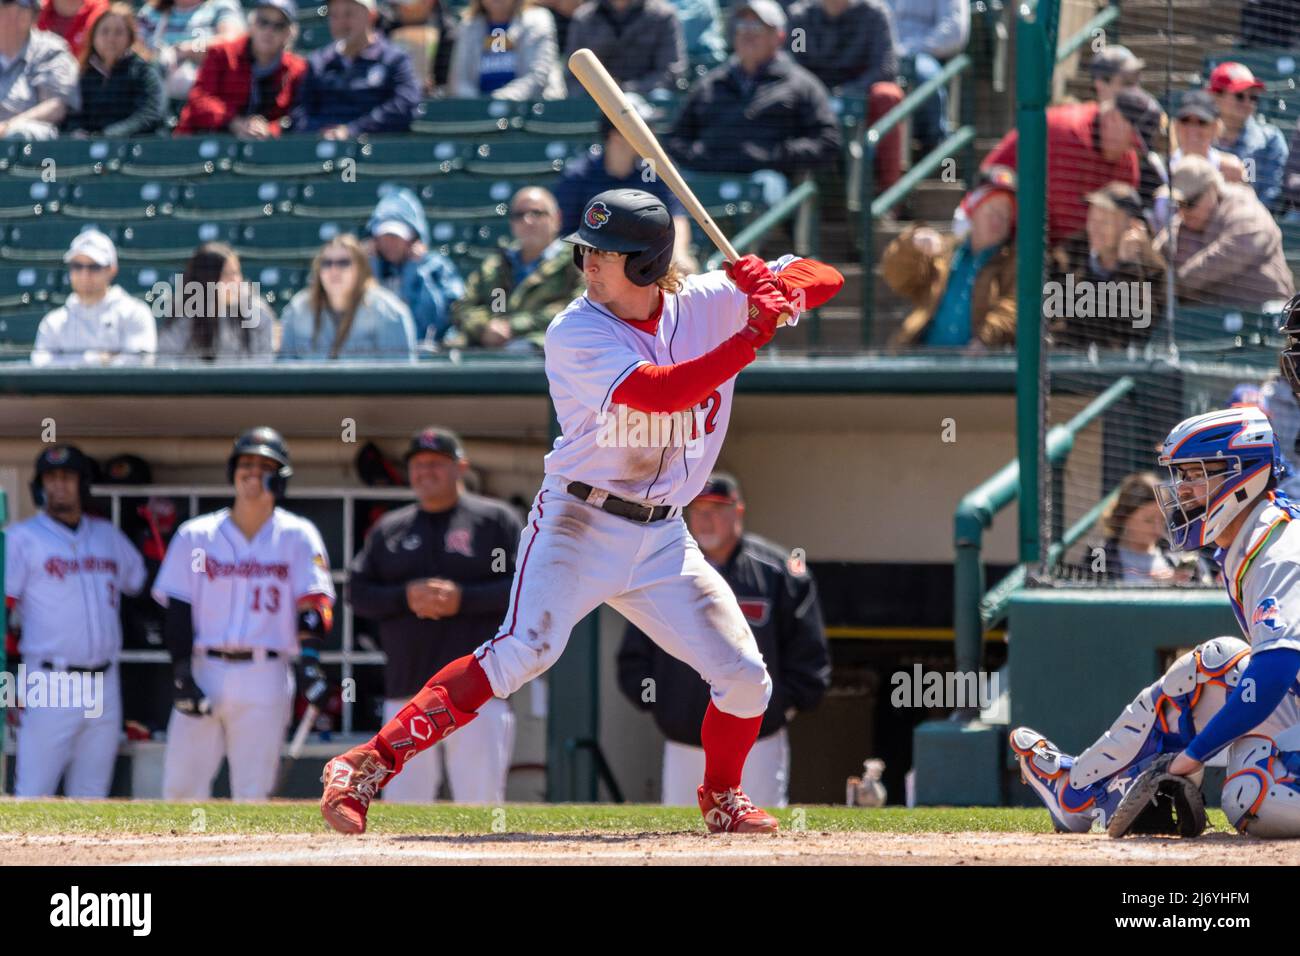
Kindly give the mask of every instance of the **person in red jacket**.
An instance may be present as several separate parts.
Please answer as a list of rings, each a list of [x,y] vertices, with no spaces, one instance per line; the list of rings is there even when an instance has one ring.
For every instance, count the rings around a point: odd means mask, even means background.
[[[228,131],[241,138],[262,139],[279,136],[288,123],[288,113],[293,106],[306,71],[306,62],[288,49],[296,32],[294,21],[295,8],[290,0],[259,0],[249,18],[250,28],[248,35],[212,44],[209,48],[175,130],[177,134]]]
[[[79,58],[86,44],[89,27],[108,6],[108,0],[42,0],[36,28],[58,34],[67,42],[74,57]]]
[[[1138,148],[1145,154],[1146,146],[1137,130],[1137,124],[1150,110],[1150,96],[1138,89],[1124,89],[1109,103],[1089,102],[1059,105],[1047,108],[1047,210],[1048,244],[1054,246],[1085,231],[1088,211],[1087,196],[1114,181],[1124,182],[1136,188],[1139,184]],[[1011,130],[984,160],[982,170],[998,165],[1017,169],[1017,130]]]

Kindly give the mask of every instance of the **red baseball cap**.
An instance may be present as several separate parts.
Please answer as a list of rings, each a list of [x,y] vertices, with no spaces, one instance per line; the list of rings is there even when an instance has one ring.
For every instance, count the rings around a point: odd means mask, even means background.
[[[1209,89],[1213,92],[1227,92],[1234,93],[1251,89],[1265,90],[1265,84],[1257,79],[1249,68],[1243,64],[1231,60],[1220,64],[1212,71],[1209,81]]]

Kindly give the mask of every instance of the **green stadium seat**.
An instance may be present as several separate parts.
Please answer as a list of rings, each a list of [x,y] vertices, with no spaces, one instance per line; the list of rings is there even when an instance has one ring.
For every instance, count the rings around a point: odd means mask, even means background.
[[[183,276],[184,259],[175,259],[169,264],[122,262],[115,282],[130,294],[150,303],[154,300],[159,282],[175,289],[178,276]]]
[[[462,168],[465,146],[452,141],[438,141],[421,138],[398,138],[378,139],[360,146],[356,153],[358,177],[407,180],[412,179],[428,179],[448,175]]]
[[[277,311],[282,310],[296,293],[307,287],[310,277],[310,269],[302,266],[291,267],[274,264],[259,265],[255,263],[243,264],[243,273],[246,281],[256,282],[263,297]]]
[[[26,355],[34,344],[40,323],[49,310],[45,308],[7,313],[0,315],[0,355]]]
[[[466,260],[479,261],[498,249],[502,241],[510,237],[508,217],[502,216],[496,218],[476,221],[456,222],[433,222],[430,227],[430,245],[435,251],[460,261]]]
[[[51,265],[41,266],[0,266],[0,311],[0,321],[7,317],[11,310],[42,307],[49,309],[52,297],[62,289],[67,277],[63,265]]]
[[[64,216],[82,219],[108,218],[135,219],[171,215],[179,194],[179,187],[170,183],[106,177],[76,182],[66,188],[61,209]]]
[[[301,23],[322,20],[326,17],[327,5],[319,0],[296,0],[296,19]]]
[[[762,205],[762,185],[750,181],[745,174],[691,174],[687,179],[688,184],[706,210],[715,218],[732,218],[749,216]]]
[[[14,224],[0,231],[3,238],[0,242],[0,258],[28,263],[61,262],[72,240],[78,233],[88,228],[98,228],[116,240],[113,223],[109,222],[94,223],[66,218],[49,216],[27,222]]]
[[[1300,59],[1300,52],[1289,49],[1231,49],[1213,51],[1205,56],[1202,79],[1208,84],[1210,73],[1219,63],[1231,61],[1242,63],[1250,69],[1257,79],[1265,83],[1269,83],[1290,78],[1295,75],[1297,63]]]
[[[845,94],[830,96],[830,103],[833,111],[845,129],[854,129],[865,120],[867,113],[867,106],[865,97]]]
[[[158,138],[138,141],[128,145],[122,160],[121,172],[125,175],[149,178],[193,178],[226,172],[230,169],[232,156],[236,147],[236,141],[228,137],[208,136],[182,136],[174,138]]]
[[[329,44],[332,40],[327,20],[323,18],[299,18],[299,33],[294,45],[295,51],[301,55],[306,55]]]
[[[334,179],[302,184],[297,190],[292,207],[292,215],[313,219],[368,219],[381,195],[398,187],[394,183],[375,181],[341,182]],[[409,186],[418,192],[431,187]]]
[[[115,172],[120,168],[123,145],[116,141],[97,139],[78,140],[68,139],[19,144],[12,157],[9,171],[10,175],[66,183],[75,178]]]
[[[0,178],[0,220],[29,219],[60,210],[64,187],[56,183],[50,183],[39,180],[25,180],[6,178]]]
[[[524,132],[543,137],[581,138],[588,142],[594,142],[598,134],[598,122],[602,114],[594,100],[584,95],[563,100],[534,102],[525,110],[523,121]]]
[[[234,246],[240,258],[298,264],[310,261],[327,241],[340,234],[348,232],[359,234],[364,223],[353,221],[320,221],[297,219],[291,217],[239,224],[235,227]],[[250,266],[245,264],[244,269],[249,270]]]
[[[124,222],[119,228],[116,241],[120,259],[137,262],[162,263],[173,263],[187,261],[198,246],[206,242],[215,241],[230,242],[233,225],[215,221],[186,221],[173,219]]]
[[[487,98],[475,99],[428,99],[418,106],[411,128],[411,133],[443,137],[488,135],[518,129],[524,121],[520,113],[521,105],[517,102]]]
[[[309,135],[239,143],[231,167],[235,174],[263,179],[335,175],[340,171],[340,162],[351,157],[354,147],[352,143],[322,140]]]
[[[260,182],[249,179],[195,183],[181,187],[179,201],[174,212],[175,218],[217,221],[230,221],[252,219],[288,213],[292,205],[293,187],[271,179]]]
[[[513,140],[502,142],[486,142],[479,145],[465,156],[465,169],[471,173],[499,178],[522,176],[536,176],[554,174],[562,171],[567,160],[578,154],[579,150],[569,143],[564,141]]]
[[[429,185],[420,195],[427,215],[431,220],[448,219],[486,219],[507,214],[510,199],[521,184],[507,180],[490,181],[486,180],[462,180],[456,179]]]

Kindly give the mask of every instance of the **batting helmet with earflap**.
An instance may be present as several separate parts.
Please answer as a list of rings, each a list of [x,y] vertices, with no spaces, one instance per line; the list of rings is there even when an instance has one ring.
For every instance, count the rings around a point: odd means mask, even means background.
[[[280,467],[268,477],[267,488],[278,500],[286,494],[288,482],[293,474],[287,443],[277,431],[267,426],[258,426],[242,433],[235,442],[227,464],[227,481],[233,483],[236,464],[239,457],[245,455],[254,455],[264,457],[276,462]]]
[[[39,508],[44,507],[45,499],[43,484],[43,476],[52,471],[67,470],[76,472],[79,477],[80,495],[83,506],[88,502],[90,495],[90,486],[95,477],[96,467],[95,462],[74,445],[56,444],[45,448],[36,459],[34,476],[30,484],[30,490],[35,505]]]
[[[675,233],[672,218],[662,200],[648,192],[627,188],[617,188],[597,194],[585,206],[578,230],[562,239],[574,245],[574,263],[580,271],[583,267],[583,247],[626,254],[625,274],[636,286],[649,286],[667,273],[672,259]]]

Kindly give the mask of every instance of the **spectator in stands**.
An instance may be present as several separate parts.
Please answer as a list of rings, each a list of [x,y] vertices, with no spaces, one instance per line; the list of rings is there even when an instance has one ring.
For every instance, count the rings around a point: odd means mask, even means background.
[[[1156,247],[1175,271],[1175,289],[1180,300],[1201,305],[1219,305],[1257,310],[1266,303],[1289,299],[1294,292],[1293,278],[1284,255],[1281,233],[1271,214],[1246,186],[1226,183],[1206,158],[1186,155],[1173,175],[1171,194],[1176,213],[1169,228],[1157,236]]]
[[[465,286],[454,264],[445,257],[429,249],[428,221],[418,198],[410,189],[397,189],[380,199],[367,225],[373,248],[370,265],[377,282],[406,303],[412,315],[417,343],[436,346],[451,326],[451,307],[465,292]]]
[[[62,39],[48,32],[33,29],[37,11],[37,0],[9,0],[0,4],[0,138],[36,140],[49,140],[57,137],[59,125],[70,110],[76,110],[80,105],[77,62]]]
[[[468,278],[465,296],[454,306],[454,320],[463,339],[470,345],[517,350],[541,349],[548,323],[581,292],[581,276],[573,267],[571,247],[559,240],[561,217],[553,194],[541,187],[523,187],[512,198],[510,211],[511,243],[490,257]]]
[[[684,512],[687,525],[705,557],[732,589],[765,661],[772,683],[772,696],[744,767],[743,785],[748,797],[764,806],[785,807],[788,801],[790,746],[786,727],[797,715],[817,707],[830,685],[831,663],[816,586],[802,560],[792,559],[788,550],[744,530],[745,507],[737,481],[730,475],[716,471]],[[710,699],[710,688],[690,666],[664,651],[633,625],[628,623],[617,658],[619,688],[635,707],[651,713],[664,738],[662,802],[666,805],[694,805],[705,762],[700,730]],[[652,681],[656,692],[647,699],[645,681]]]
[[[546,8],[551,12],[556,29],[556,41],[557,51],[565,48],[567,41],[567,32],[573,16],[584,0],[534,0],[534,5]]]
[[[1127,47],[1117,44],[1106,46],[1092,55],[1089,67],[1095,98],[1099,103],[1112,101],[1121,90],[1140,86],[1140,72],[1145,66],[1145,62],[1134,55]]]
[[[1156,492],[1159,480],[1153,473],[1141,472],[1128,475],[1121,483],[1116,497],[1101,516],[1104,539],[1101,578],[1116,583],[1150,585],[1169,585],[1188,582],[1193,575],[1195,565],[1180,565],[1169,552],[1167,542],[1168,528],[1157,501]]]
[[[1289,150],[1285,137],[1279,129],[1256,116],[1259,93],[1265,87],[1245,65],[1234,62],[1220,63],[1212,72],[1208,87],[1216,101],[1222,126],[1215,146],[1238,157],[1246,167],[1246,181],[1252,184],[1258,197],[1272,212],[1280,212],[1283,204],[1283,174],[1287,163]]]
[[[1212,144],[1222,128],[1218,117],[1218,108],[1214,98],[1203,90],[1191,90],[1182,94],[1175,116],[1174,133],[1171,145],[1170,168],[1176,169],[1184,155],[1197,155],[1207,158],[1227,182],[1244,183],[1244,168],[1235,155],[1215,148]],[[1168,225],[1169,215],[1168,189],[1158,191],[1153,200],[1151,221],[1158,229]]]
[[[146,303],[131,296],[113,282],[117,274],[116,248],[108,236],[96,230],[86,230],[76,235],[63,259],[68,265],[72,292],[63,306],[48,313],[40,323],[30,360],[33,366],[87,366],[151,364],[156,350],[157,333],[155,319]]]
[[[244,17],[238,0],[150,0],[137,14],[140,33],[146,45],[152,50],[163,73],[165,91],[171,100],[185,100],[194,82],[209,45],[217,41],[235,38],[244,31]]]
[[[867,96],[867,124],[880,119],[902,100],[903,92],[897,84],[898,64],[893,17],[883,0],[797,0],[789,6],[789,30],[803,42],[792,44],[795,61],[810,72],[830,91]],[[876,188],[883,191],[901,176],[903,153],[903,128],[900,124],[881,140],[876,157]],[[737,48],[739,53],[741,20],[737,16]],[[770,0],[757,0],[764,5]]]
[[[416,346],[414,325],[409,309],[398,297],[381,286],[373,277],[364,248],[354,235],[344,233],[327,243],[313,261],[308,287],[296,294],[281,314],[282,339],[278,355],[282,359],[415,359]]]
[[[1163,312],[1165,262],[1157,254],[1143,214],[1143,206],[1138,192],[1127,183],[1114,182],[1089,195],[1086,234],[1052,249],[1055,281],[1064,283],[1072,275],[1073,287],[1081,289],[1089,282],[1095,290],[1109,283],[1124,283],[1128,290],[1144,287],[1131,285],[1138,282],[1151,291],[1148,299],[1135,301],[1126,291],[1127,314],[1090,317],[1054,315],[1049,326],[1054,344],[1061,347],[1085,347],[1093,342],[1102,347],[1120,347],[1149,338],[1154,322]]]
[[[328,19],[334,43],[311,54],[298,101],[292,112],[293,132],[318,132],[326,140],[351,140],[362,134],[403,132],[408,131],[422,91],[406,52],[385,40],[374,28],[378,16],[376,0],[328,0]]]
[[[726,46],[718,0],[670,0],[682,25],[685,47],[688,63],[699,64],[711,68],[724,62],[727,55]]]
[[[683,28],[669,0],[586,0],[574,14],[568,33],[565,60],[577,49],[588,48],[592,50],[624,91],[647,93],[652,90],[668,90],[676,92],[677,80],[685,74],[687,64]],[[568,87],[570,97],[586,95],[581,83],[569,72]]]
[[[746,0],[734,7],[734,55],[728,63],[712,70],[694,84],[664,145],[684,167],[692,170],[760,173],[767,203],[777,202],[788,188],[786,177],[834,165],[839,158],[840,138],[838,122],[822,82],[780,50],[786,38],[786,17],[776,0]]]
[[[244,281],[240,260],[232,248],[222,242],[208,242],[199,246],[186,265],[182,276],[179,299],[173,290],[170,300],[171,321],[159,334],[158,354],[166,359],[213,362],[223,364],[246,362],[268,362],[274,359],[274,331],[275,317],[256,284]]]
[[[1087,215],[1086,196],[1113,181],[1125,182],[1137,188],[1139,184],[1138,150],[1148,152],[1137,131],[1137,124],[1151,113],[1151,98],[1140,89],[1124,89],[1110,103],[1084,102],[1047,107],[1047,232],[1049,245],[1055,245],[1084,232]],[[982,161],[983,170],[999,165],[1016,169],[1018,133],[1013,128]]]
[[[66,41],[74,57],[80,59],[87,44],[90,27],[109,5],[109,0],[41,0],[40,11],[35,28],[57,34]]]
[[[456,29],[454,17],[448,7],[439,0],[380,0],[377,29],[394,44],[405,50],[415,71],[423,93],[428,94],[446,84]]]
[[[881,260],[881,274],[892,290],[912,302],[913,308],[889,344],[961,347],[973,352],[1014,345],[1016,326],[1016,277],[1013,235],[1015,226],[1015,175],[1004,169],[963,199],[970,228],[964,239],[943,236],[931,227],[912,225],[890,243]]]
[[[896,33],[896,46],[901,71],[915,88],[937,74],[945,62],[965,49],[970,35],[970,0],[888,0]],[[913,128],[923,153],[928,152],[951,132],[947,117],[947,84],[940,86],[938,96],[929,98],[913,115]]]
[[[599,120],[600,138],[603,148],[599,158],[588,154],[568,165],[554,192],[562,217],[561,233],[567,234],[579,228],[581,216],[587,202],[593,196],[612,188],[637,188],[651,193],[663,201],[673,219],[676,231],[674,261],[683,275],[698,272],[698,266],[690,252],[691,222],[680,201],[662,179],[648,174],[650,167],[604,115]],[[636,93],[630,93],[627,99],[648,123],[654,113],[648,103]]]
[[[166,117],[166,104],[161,78],[156,69],[139,54],[142,47],[138,44],[133,9],[126,2],[115,2],[103,10],[90,28],[88,44],[81,54],[80,109],[67,115],[62,125],[63,130],[79,136],[100,135],[111,137],[128,137],[152,133],[164,124]]]
[[[307,63],[289,50],[297,31],[293,0],[258,0],[248,17],[249,34],[211,45],[178,122],[175,133],[229,132],[242,139],[277,138],[290,122],[289,116],[307,72]]]
[[[508,100],[564,99],[566,90],[558,58],[554,20],[549,11],[526,0],[470,0],[458,33],[458,41],[452,56],[448,85],[450,96],[461,98],[489,97]]]

